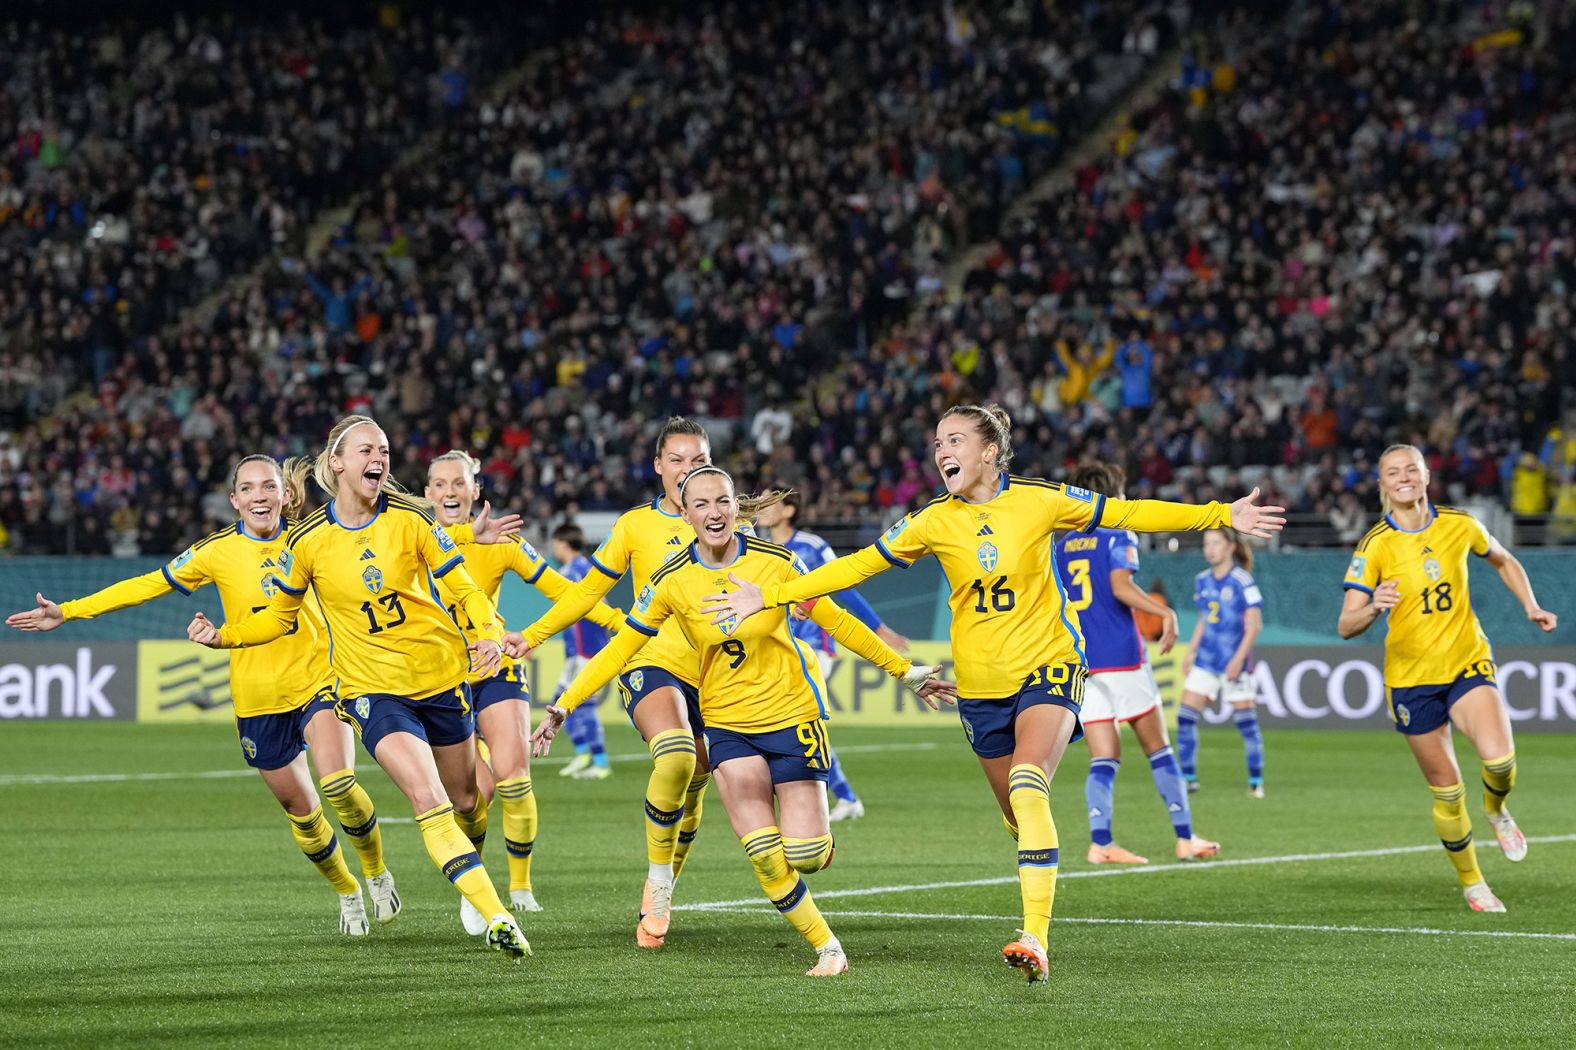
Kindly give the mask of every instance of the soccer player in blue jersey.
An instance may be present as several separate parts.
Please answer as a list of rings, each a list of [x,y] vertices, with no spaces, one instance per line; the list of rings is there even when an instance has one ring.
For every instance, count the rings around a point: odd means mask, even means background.
[[[1252,552],[1236,532],[1228,528],[1206,530],[1202,548],[1209,567],[1195,578],[1195,605],[1200,615],[1188,647],[1183,695],[1178,713],[1177,754],[1190,791],[1197,791],[1198,724],[1204,707],[1220,697],[1232,705],[1234,721],[1244,741],[1250,797],[1263,798],[1264,744],[1256,713],[1256,690],[1251,673],[1252,648],[1262,627],[1263,597],[1251,574]]]
[[[1135,609],[1161,617],[1161,653],[1168,652],[1177,640],[1177,617],[1170,608],[1141,591],[1132,578],[1140,566],[1135,532],[1098,527],[1088,533],[1065,533],[1056,543],[1056,565],[1067,594],[1067,609],[1077,612],[1086,647],[1088,673],[1081,718],[1092,759],[1085,787],[1092,839],[1087,859],[1092,863],[1146,864],[1148,860],[1121,847],[1112,838],[1114,782],[1120,765],[1119,723],[1129,724],[1148,758],[1154,782],[1176,832],[1176,856],[1181,859],[1212,857],[1219,851],[1219,844],[1193,835],[1187,791],[1166,733],[1158,691],[1135,616]],[[1119,465],[1098,463],[1078,468],[1069,479],[1070,484],[1114,499],[1125,499],[1125,474]]]
[[[770,540],[793,551],[812,570],[837,558],[829,544],[820,536],[800,529],[795,525],[800,495],[789,489],[780,503],[763,508],[757,515],[754,524],[758,532],[764,530]],[[830,681],[837,653],[830,635],[810,618],[810,602],[791,609],[792,634],[807,644],[816,655],[825,679]],[[835,600],[898,653],[907,653],[911,641],[889,628],[856,589],[851,588],[835,594]],[[832,822],[863,817],[864,806],[845,775],[834,747],[831,753],[831,767],[828,785],[837,800],[828,817]]]
[[[612,772],[605,746],[605,734],[597,711],[602,690],[575,709],[567,719],[564,727],[574,746],[574,757],[560,772],[560,776],[595,780],[606,779]],[[565,662],[556,690],[554,704],[586,664],[607,645],[609,630],[583,618],[564,632]],[[586,552],[586,537],[579,526],[565,523],[552,533],[552,550],[564,577],[578,583],[594,568]]]

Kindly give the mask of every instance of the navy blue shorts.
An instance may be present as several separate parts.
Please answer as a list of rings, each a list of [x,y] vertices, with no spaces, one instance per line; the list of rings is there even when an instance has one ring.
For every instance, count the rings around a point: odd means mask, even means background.
[[[475,715],[471,704],[469,686],[463,683],[452,689],[426,698],[416,699],[390,694],[365,694],[352,700],[341,699],[336,709],[337,715],[353,727],[368,753],[375,757],[377,744],[390,733],[405,732],[416,736],[435,747],[459,744],[470,738],[475,732]]]
[[[627,716],[634,722],[634,712],[641,700],[654,691],[667,687],[677,688],[683,696],[692,732],[698,735],[702,733],[704,726],[700,711],[698,689],[672,673],[658,666],[646,665],[623,674],[617,679],[622,705]]]
[[[1466,693],[1481,686],[1497,687],[1496,668],[1491,660],[1476,662],[1451,682],[1443,684],[1386,688],[1386,695],[1395,729],[1404,735],[1422,735],[1432,732],[1448,722],[1450,708]]]
[[[520,700],[529,702],[530,694],[525,666],[510,663],[490,678],[470,685],[474,710],[479,713],[495,703],[506,700]]]
[[[313,716],[323,710],[334,711],[337,699],[331,691],[325,690],[299,708],[287,712],[236,718],[237,730],[244,759],[249,766],[262,770],[272,770],[286,767],[306,748],[304,729]]]
[[[715,768],[732,759],[759,756],[767,761],[773,784],[809,780],[827,782],[832,760],[825,719],[816,719],[796,726],[763,733],[747,733],[713,727],[705,729],[705,738],[711,766]]]
[[[1069,662],[1042,667],[1031,673],[1015,695],[1002,698],[959,699],[957,705],[965,733],[975,753],[981,758],[997,758],[1012,754],[1016,747],[1015,720],[1024,709],[1037,705],[1049,704],[1065,708],[1073,712],[1075,719],[1071,741],[1075,742],[1083,736],[1083,726],[1079,719],[1087,672],[1082,664]]]

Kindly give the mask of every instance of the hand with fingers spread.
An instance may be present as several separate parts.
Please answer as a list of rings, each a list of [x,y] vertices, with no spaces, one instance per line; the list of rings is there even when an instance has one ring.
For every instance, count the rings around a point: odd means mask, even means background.
[[[531,739],[533,757],[542,758],[549,754],[551,743],[567,717],[565,709],[556,705],[548,705],[545,710],[545,717],[533,733]]]
[[[42,632],[52,631],[64,623],[64,617],[59,606],[46,598],[40,593],[36,593],[35,597],[38,607],[13,614],[7,617],[6,622],[8,626],[21,631]]]
[[[491,518],[490,503],[485,502],[471,524],[475,540],[479,544],[496,544],[514,541],[521,531],[522,519],[519,514],[508,514],[495,518]]]
[[[188,639],[210,648],[219,649],[219,629],[209,621],[203,613],[199,611],[194,616],[188,627]]]
[[[1232,526],[1239,533],[1261,539],[1268,539],[1283,528],[1286,522],[1284,515],[1286,508],[1279,506],[1257,506],[1260,490],[1256,486],[1249,495],[1231,504]]]
[[[702,606],[702,612],[713,614],[712,622],[718,624],[725,622],[731,617],[737,617],[740,623],[765,608],[761,590],[756,584],[730,573],[729,579],[738,589],[734,591],[726,591],[707,596]]]
[[[473,671],[490,677],[498,671],[501,665],[503,654],[503,648],[499,642],[486,638],[470,643],[467,647],[471,654],[472,667]]]
[[[940,666],[931,666],[914,664],[901,680],[905,687],[916,693],[932,710],[939,710],[937,700],[954,706],[957,701],[957,687],[956,682],[940,679]]]

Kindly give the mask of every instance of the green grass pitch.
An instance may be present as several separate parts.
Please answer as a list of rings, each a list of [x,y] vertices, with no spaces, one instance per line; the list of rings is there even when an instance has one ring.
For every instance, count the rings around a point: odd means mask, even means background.
[[[1504,862],[1474,800],[1481,863],[1509,914],[1480,916],[1466,910],[1429,823],[1429,798],[1402,742],[1389,733],[1301,732],[1268,733],[1268,799],[1247,799],[1235,732],[1206,729],[1196,826],[1225,845],[1221,863],[1175,866],[1165,817],[1133,742],[1118,784],[1117,840],[1154,860],[1155,871],[1095,869],[1085,863],[1084,750],[1075,745],[1053,785],[1062,846],[1050,987],[1028,988],[998,961],[1018,913],[1012,849],[961,732],[833,729],[869,816],[839,827],[836,863],[809,883],[850,954],[852,972],[831,982],[802,977],[814,956],[764,901],[713,793],[691,864],[679,883],[670,946],[656,953],[635,949],[632,934],[644,866],[640,800],[647,767],[629,730],[610,733],[610,750],[626,756],[606,783],[566,782],[555,775],[569,749],[535,771],[542,816],[534,882],[547,912],[524,918],[536,955],[517,966],[461,934],[455,894],[429,863],[403,801],[368,760],[361,770],[385,820],[385,841],[406,907],[398,923],[357,942],[338,935],[334,894],[294,849],[282,816],[224,728],[10,724],[0,731],[0,1044],[29,1046],[692,1046],[1385,1045],[1571,1045],[1576,1039],[1576,751],[1567,737],[1523,735],[1514,810],[1534,845],[1523,865]],[[495,812],[488,866],[501,887],[506,878]],[[1476,760],[1462,752],[1468,784],[1476,784]]]

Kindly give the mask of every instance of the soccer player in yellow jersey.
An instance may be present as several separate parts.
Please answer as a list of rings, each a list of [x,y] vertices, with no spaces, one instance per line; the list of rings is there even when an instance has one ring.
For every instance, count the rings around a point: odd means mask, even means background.
[[[187,631],[193,641],[223,649],[263,645],[287,634],[296,624],[309,585],[315,591],[332,639],[339,716],[352,724],[369,752],[411,802],[428,853],[445,876],[489,920],[487,943],[518,958],[530,952],[524,935],[496,893],[476,851],[455,818],[476,810],[474,719],[467,682],[472,669],[465,637],[435,596],[434,580],[446,577],[461,610],[477,627],[478,640],[470,644],[480,670],[496,671],[501,658],[501,628],[492,605],[467,574],[458,547],[421,504],[388,487],[389,444],[380,426],[365,416],[349,416],[336,424],[314,465],[314,478],[333,499],[290,531],[274,577],[278,589],[266,608],[217,629],[199,613]]]
[[[737,590],[712,594],[709,607],[722,621],[844,590],[892,566],[905,567],[926,554],[935,554],[951,586],[952,646],[963,727],[993,789],[1010,833],[1019,841],[1018,868],[1025,930],[1003,949],[1003,959],[1035,982],[1047,980],[1048,962],[1045,950],[1058,862],[1058,839],[1050,808],[1050,780],[1068,744],[1081,736],[1079,712],[1086,669],[1076,610],[1068,609],[1053,562],[1052,534],[1058,530],[1126,529],[1145,532],[1199,530],[1230,523],[1249,535],[1267,535],[1283,526],[1282,508],[1256,506],[1257,491],[1228,508],[1218,503],[1197,506],[1149,500],[1125,501],[1050,482],[1007,475],[1011,455],[1010,422],[1000,407],[967,405],[950,408],[937,424],[933,458],[948,491],[892,526],[873,546],[836,560],[799,579],[756,586],[743,572],[730,575]]]
[[[529,769],[530,695],[525,665],[507,656],[491,677],[475,672],[469,680],[478,731],[488,747],[487,763],[477,769],[484,779],[489,771],[492,791],[479,791],[476,812],[465,815],[465,829],[481,854],[487,823],[487,805],[493,792],[501,799],[512,909],[534,913],[542,910],[531,889],[531,864],[538,824],[538,812]],[[550,567],[527,541],[519,540],[506,544],[459,543],[468,573],[496,608],[504,575],[511,571],[556,602],[574,586]],[[480,497],[479,463],[465,451],[453,450],[437,457],[429,466],[425,494],[440,525],[458,527],[470,521],[472,508]],[[475,626],[464,614],[444,579],[438,581],[440,598],[469,638],[475,635]],[[486,931],[486,919],[462,897],[462,923],[473,936]],[[620,612],[599,602],[588,618],[608,628],[622,621]]]
[[[672,622],[621,671],[617,685],[625,711],[647,744],[654,760],[645,795],[648,872],[635,931],[638,947],[661,948],[669,930],[673,886],[694,840],[701,818],[704,794],[711,778],[699,708],[699,656],[677,622]],[[710,441],[701,425],[680,417],[669,418],[658,435],[653,466],[664,488],[658,497],[619,516],[607,540],[592,554],[593,571],[563,600],[521,634],[531,650],[588,614],[624,574],[630,573],[635,594],[641,593],[656,570],[695,539],[695,531],[680,512],[679,487],[692,470],[710,463]]]
[[[340,894],[340,931],[351,936],[365,935],[369,929],[361,892],[325,819],[303,752],[309,747],[323,793],[335,810],[342,830],[355,846],[379,923],[393,922],[402,906],[391,874],[385,867],[380,832],[372,800],[354,774],[354,743],[350,729],[336,717],[327,631],[315,597],[304,603],[294,630],[265,648],[237,650],[230,656],[230,687],[243,759],[256,770],[288,815],[294,840]],[[241,518],[232,525],[201,539],[163,568],[58,606],[39,595],[39,608],[8,617],[8,625],[25,631],[50,631],[67,621],[88,619],[177,592],[186,595],[213,582],[226,609],[257,609],[266,606],[277,589],[273,576],[295,514],[304,506],[304,488],[288,485],[281,465],[265,454],[241,458],[232,471],[229,499]]]
[[[1527,855],[1527,842],[1504,805],[1516,777],[1515,751],[1507,708],[1497,686],[1493,653],[1470,603],[1467,553],[1486,559],[1522,606],[1528,619],[1548,633],[1556,629],[1557,615],[1539,607],[1524,567],[1466,511],[1430,505],[1427,493],[1430,475],[1420,450],[1408,444],[1387,448],[1379,462],[1379,486],[1386,515],[1360,540],[1344,579],[1345,597],[1337,628],[1343,639],[1360,635],[1388,612],[1384,675],[1387,697],[1396,729],[1405,737],[1432,793],[1434,826],[1458,875],[1468,907],[1478,912],[1503,912],[1505,907],[1488,886],[1477,863],[1463,785],[1451,740],[1451,723],[1468,737],[1481,759],[1484,807],[1506,859],[1519,862]]]
[[[719,468],[707,466],[692,470],[681,487],[680,506],[698,538],[675,555],[642,587],[626,626],[579,674],[536,730],[537,753],[543,755],[567,714],[600,689],[660,634],[665,624],[676,624],[698,649],[701,704],[710,759],[722,802],[769,899],[818,953],[811,977],[844,973],[848,964],[843,949],[816,907],[800,875],[824,869],[833,857],[825,787],[831,762],[826,726],[825,685],[813,652],[792,633],[786,610],[747,621],[712,622],[702,603],[733,571],[779,585],[806,572],[803,562],[788,549],[735,531],[737,514],[747,514],[752,500],[736,498],[731,478]],[[949,697],[953,684],[934,679],[937,668],[916,666],[893,651],[868,628],[829,599],[816,602],[810,616],[842,644],[903,681],[934,705],[933,697]]]

